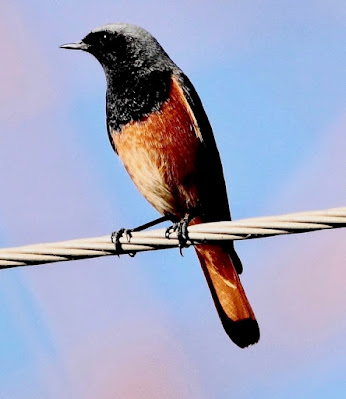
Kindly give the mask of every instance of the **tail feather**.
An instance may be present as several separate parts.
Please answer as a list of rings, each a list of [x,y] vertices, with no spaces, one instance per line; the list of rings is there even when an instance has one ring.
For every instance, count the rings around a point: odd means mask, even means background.
[[[248,301],[234,265],[228,251],[219,246],[204,244],[194,246],[210,289],[214,302],[220,318],[226,332],[234,343],[242,348],[258,342],[260,336],[259,329],[256,319],[250,304]]]

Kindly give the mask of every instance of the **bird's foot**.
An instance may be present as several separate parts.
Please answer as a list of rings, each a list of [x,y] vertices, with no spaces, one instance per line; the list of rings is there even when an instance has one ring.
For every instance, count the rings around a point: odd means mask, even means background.
[[[181,220],[175,223],[166,230],[165,235],[166,238],[169,239],[171,234],[175,232],[177,234],[177,238],[179,243],[179,249],[181,256],[183,256],[182,249],[187,247],[190,245],[186,242],[190,241],[188,233],[188,226],[193,217],[191,214],[187,213]]]
[[[122,253],[124,253],[120,240],[124,235],[128,241],[126,242],[130,242],[132,235],[132,233],[134,229],[129,229],[121,228],[120,230],[116,231],[114,231],[111,235],[111,240],[114,245],[118,256]],[[135,256],[135,253],[128,253],[131,257]]]
[[[170,215],[166,215],[159,218],[144,224],[132,229],[128,229],[122,228],[118,231],[114,231],[111,235],[111,240],[114,245],[115,245],[115,249],[119,257],[119,254],[124,253],[122,246],[120,242],[120,240],[124,235],[126,238],[128,243],[129,243],[132,237],[132,232],[135,232],[142,231],[148,228],[156,225],[170,219]],[[133,257],[135,256],[135,253],[129,253],[130,256]]]

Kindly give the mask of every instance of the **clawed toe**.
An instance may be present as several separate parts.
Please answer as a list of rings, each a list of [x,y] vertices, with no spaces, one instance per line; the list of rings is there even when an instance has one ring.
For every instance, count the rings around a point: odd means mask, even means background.
[[[170,234],[171,234],[176,231],[178,227],[177,228],[177,223],[174,223],[174,224],[166,229],[165,234],[165,238],[168,239],[170,238]]]
[[[124,235],[129,243],[132,237],[132,229],[128,229],[122,228],[120,230],[116,231],[111,234],[111,240],[115,246],[115,249],[118,255],[124,252],[121,245],[120,240]]]
[[[188,233],[188,227],[189,223],[192,219],[190,214],[186,214],[184,218],[183,218],[178,222],[175,223],[166,230],[165,235],[166,238],[169,239],[171,233],[176,232],[178,241],[179,243],[179,249],[181,256],[183,256],[182,249],[187,247],[189,246],[186,242],[190,241]]]
[[[122,246],[120,242],[120,239],[125,235],[127,242],[129,243],[132,237],[132,232],[137,232],[142,231],[150,227],[154,226],[167,220],[170,220],[170,215],[168,214],[159,218],[144,224],[132,229],[128,229],[122,228],[120,230],[116,231],[111,234],[111,240],[115,247],[116,252],[118,255],[124,252],[122,248]],[[135,253],[128,253],[131,257],[135,256]],[[169,236],[170,232],[166,232],[166,237],[169,238]]]

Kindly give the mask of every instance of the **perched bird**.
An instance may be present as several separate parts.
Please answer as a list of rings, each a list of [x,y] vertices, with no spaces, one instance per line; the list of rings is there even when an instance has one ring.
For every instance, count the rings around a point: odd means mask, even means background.
[[[152,35],[140,27],[128,24],[120,23],[105,25],[92,30],[82,41],[61,46],[66,49],[83,50],[93,55],[103,67],[107,79],[106,110],[108,135],[113,149],[120,157],[130,176],[141,193],[160,213],[174,222],[181,221],[180,226],[209,222],[231,220],[230,212],[221,162],[210,124],[199,97],[189,79],[171,59]],[[259,327],[238,276],[243,269],[232,243],[218,243],[217,245],[205,244],[196,245],[195,248],[222,323],[229,337],[241,348],[256,343],[259,339]]]

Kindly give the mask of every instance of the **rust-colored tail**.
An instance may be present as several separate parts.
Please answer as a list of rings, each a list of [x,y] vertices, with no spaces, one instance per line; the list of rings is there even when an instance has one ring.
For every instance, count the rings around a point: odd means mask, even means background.
[[[242,348],[258,342],[260,335],[259,328],[252,309],[248,301],[241,283],[228,251],[220,246],[202,244],[194,247],[198,256],[220,318],[226,332],[234,343]]]

